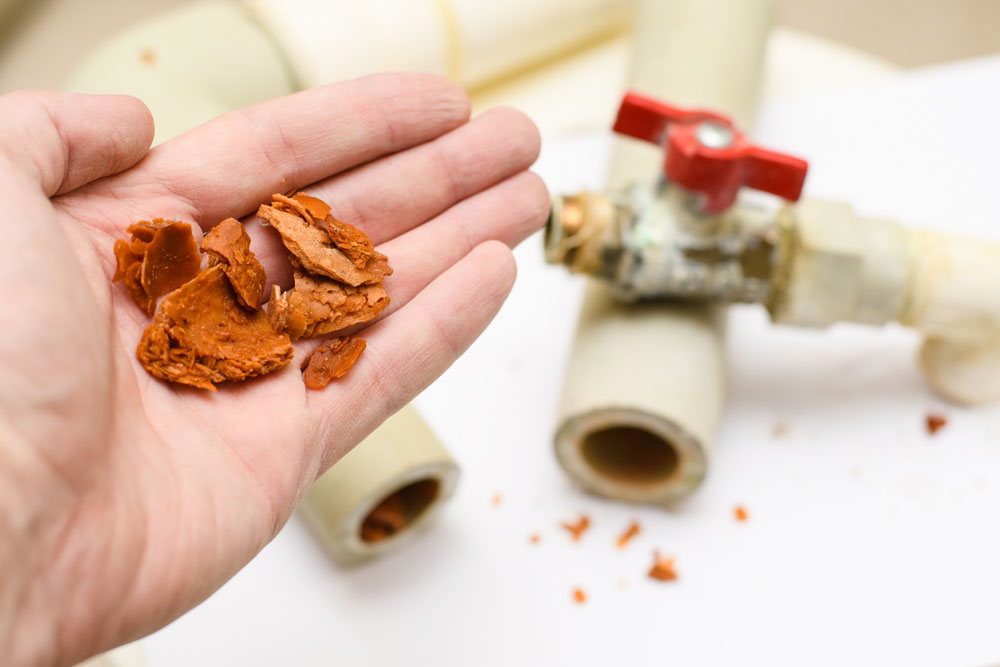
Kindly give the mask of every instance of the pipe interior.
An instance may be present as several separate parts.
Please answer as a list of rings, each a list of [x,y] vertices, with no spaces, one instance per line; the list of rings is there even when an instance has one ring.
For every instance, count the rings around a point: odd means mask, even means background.
[[[429,478],[412,482],[396,490],[381,500],[366,516],[360,524],[360,537],[363,542],[376,543],[391,537],[405,530],[415,521],[433,504],[440,494],[440,482],[436,479]]]
[[[627,426],[617,426],[591,432],[581,440],[580,448],[583,459],[595,472],[620,482],[641,484],[660,482],[674,474],[680,464],[680,457],[674,444],[654,433],[642,428]]]

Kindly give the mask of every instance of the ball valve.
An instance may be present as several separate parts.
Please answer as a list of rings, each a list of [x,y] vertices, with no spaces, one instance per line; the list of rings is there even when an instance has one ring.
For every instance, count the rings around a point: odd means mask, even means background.
[[[798,203],[809,165],[803,160],[754,145],[724,115],[708,110],[686,110],[631,92],[623,99],[614,128],[616,132],[663,147],[663,183],[655,190],[636,188],[610,193],[557,197],[546,236],[547,260],[609,281],[620,299],[713,300],[727,302],[759,302],[767,308],[774,323],[822,328],[839,321],[879,325],[894,321],[919,329],[925,336],[919,363],[931,387],[946,398],[962,404],[982,403],[1000,397],[1000,291],[990,288],[1000,284],[1000,244],[924,230],[907,229],[892,221],[858,217],[847,204],[807,199]],[[767,207],[738,197],[742,188],[760,190],[788,200],[782,207]]]

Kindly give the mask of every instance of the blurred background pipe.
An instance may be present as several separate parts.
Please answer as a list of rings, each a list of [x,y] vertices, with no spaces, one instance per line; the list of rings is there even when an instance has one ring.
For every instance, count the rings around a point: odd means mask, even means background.
[[[267,30],[237,3],[218,0],[193,4],[137,24],[121,32],[93,52],[84,60],[68,82],[68,89],[79,92],[106,94],[111,93],[130,94],[142,99],[154,114],[157,144],[228,111],[274,97],[289,94],[298,88],[297,80],[283,52]]]
[[[376,0],[368,3],[310,0],[254,0],[235,2],[217,1],[196,3],[140,23],[118,34],[89,56],[70,79],[69,88],[80,92],[133,94],[147,102],[157,123],[157,143],[226,111],[300,89],[380,71],[400,70],[433,72],[452,77],[471,91],[599,40],[627,26],[633,4],[628,0],[562,0],[546,2],[480,3],[473,0]]]
[[[627,25],[631,14],[631,0],[508,0],[502,3],[473,0],[372,0],[362,3],[339,0],[247,0],[248,8],[271,30],[293,63],[296,73],[306,87],[376,71],[417,70],[434,72],[448,76],[472,91],[593,42]]]
[[[0,0],[0,21],[2,21],[6,14],[13,9],[16,5],[20,4],[21,0]]]

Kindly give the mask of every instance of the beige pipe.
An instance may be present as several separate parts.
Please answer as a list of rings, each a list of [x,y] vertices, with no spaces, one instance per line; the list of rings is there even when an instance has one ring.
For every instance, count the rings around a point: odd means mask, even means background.
[[[365,3],[342,0],[248,0],[225,2],[216,0],[196,3],[138,24],[109,40],[84,61],[67,85],[78,92],[134,94],[148,104],[156,120],[158,143],[229,110],[304,88],[386,70],[422,70],[448,75],[471,90],[540,64],[567,51],[587,46],[628,26],[633,3],[628,0],[551,0],[547,2],[512,1],[486,4],[477,0],[375,0]]]
[[[453,493],[459,476],[458,466],[412,407],[408,406],[388,420],[316,481],[298,508],[332,557],[341,564],[355,563],[403,546],[429,522]]]
[[[701,483],[711,454],[724,395],[724,310],[716,306],[655,304],[631,305],[616,301],[607,285],[590,279],[569,362],[555,440],[556,456],[569,475],[587,491],[627,501],[664,504],[686,497]],[[713,108],[729,113],[746,126],[754,111],[771,9],[769,0],[645,0],[638,5],[635,50],[628,87],[682,105]],[[619,137],[614,146],[607,185],[617,190],[639,182],[651,186],[661,173],[662,149]]]
[[[156,143],[161,142],[231,110],[293,92],[297,85],[283,55],[266,31],[244,10],[232,2],[213,1],[196,3],[137,24],[117,35],[88,56],[68,82],[68,89],[79,92],[131,94],[143,100],[152,111],[156,125]]]
[[[20,4],[20,0],[0,0],[0,24],[6,16],[16,5]]]
[[[919,355],[920,367],[931,387],[944,398],[962,404],[980,404],[1000,398],[1000,299],[995,286],[1000,283],[1000,243],[905,227],[891,221],[858,216],[847,203],[807,200],[782,210],[778,217],[788,233],[784,234],[787,268],[783,270],[767,305],[774,323],[801,326],[823,327],[842,321],[881,325],[893,320],[921,331],[926,336]]]
[[[626,26],[631,16],[631,0],[507,0],[501,3],[478,0],[371,0],[362,3],[346,0],[245,0],[247,5],[284,48],[303,84],[307,87],[377,71],[402,70],[430,71],[448,76],[470,89],[480,88],[490,82],[588,44]]]

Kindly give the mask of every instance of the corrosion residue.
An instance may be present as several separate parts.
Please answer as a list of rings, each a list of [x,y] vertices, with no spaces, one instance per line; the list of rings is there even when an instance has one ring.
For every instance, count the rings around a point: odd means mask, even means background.
[[[330,213],[331,207],[323,201],[315,197],[302,193],[295,193],[291,198],[301,205],[307,214],[313,219],[313,223],[318,225],[316,221],[323,221]]]
[[[584,590],[580,587],[573,589],[572,593],[574,602],[578,604],[584,604],[587,600],[587,596]]]
[[[287,332],[293,340],[331,333],[356,324],[367,322],[377,317],[388,305],[390,300],[382,284],[349,286],[323,276],[309,275],[293,260],[294,288],[283,293],[277,285],[273,286],[268,310],[275,330]]]
[[[350,258],[356,267],[360,269],[364,269],[375,254],[373,244],[368,236],[350,224],[336,219],[331,215],[327,215],[324,220],[326,230],[334,244],[346,255]]]
[[[581,515],[579,519],[574,523],[566,522],[559,524],[570,533],[574,541],[579,541],[584,533],[590,526],[590,521],[589,517],[585,515]]]
[[[360,230],[332,218],[327,203],[302,193],[290,196],[274,195],[272,206],[261,206],[259,215],[277,229],[291,254],[295,287],[284,293],[275,285],[267,313],[261,309],[267,277],[264,268],[250,248],[250,239],[240,221],[230,217],[217,224],[203,239],[201,250],[209,256],[208,268],[201,272],[201,256],[189,224],[161,219],[129,225],[130,240],[118,240],[113,247],[117,265],[113,280],[124,282],[127,294],[153,319],[142,335],[135,355],[143,367],[157,378],[214,391],[217,382],[242,380],[272,372],[288,364],[294,354],[291,341],[304,336],[319,336],[376,318],[390,302],[380,280],[392,273],[386,257],[374,251],[370,239]],[[310,357],[303,372],[305,386],[317,390],[347,372],[365,348],[365,340],[346,335],[320,345]],[[158,298],[165,297],[156,310]]]
[[[123,281],[127,292],[136,304],[150,316],[154,313],[158,299],[179,287],[196,276],[201,269],[201,258],[189,224],[157,218],[150,222],[144,221],[129,226],[126,231],[131,235],[131,241],[119,240],[115,242],[114,249],[117,265],[113,281]]]
[[[354,364],[366,347],[366,340],[352,336],[336,338],[326,342],[315,350],[311,355],[303,374],[303,378],[307,389],[322,389],[333,380],[344,376]]]
[[[294,354],[288,335],[276,333],[263,311],[248,311],[241,307],[221,265],[206,270],[164,298],[151,324],[146,328],[138,345],[137,358],[148,372],[158,378],[214,391],[217,382],[240,380],[269,373],[288,364]]]
[[[540,542],[541,538],[539,534],[538,533],[534,533],[529,536],[529,542],[532,544],[537,544]]]
[[[272,205],[262,205],[256,214],[278,231],[286,248],[294,255],[308,272],[322,275],[352,286],[379,283],[392,272],[386,257],[375,251],[361,268],[356,266],[351,258],[338,247],[327,231],[316,226],[311,216],[301,202],[276,194]]]
[[[669,581],[676,580],[678,577],[674,568],[674,557],[662,557],[658,552],[654,552],[654,562],[648,573],[648,577],[661,581]]]
[[[928,414],[926,417],[926,429],[929,435],[934,435],[942,428],[947,425],[948,421],[945,416],[937,414]]]
[[[632,538],[639,534],[641,530],[640,523],[634,521],[629,524],[624,532],[619,537],[617,541],[617,547],[621,549],[625,548]]]
[[[202,241],[201,250],[210,256],[209,266],[223,262],[225,271],[241,305],[248,308],[259,309],[262,302],[266,276],[264,268],[250,249],[250,239],[242,224],[232,217],[222,221],[206,234]]]
[[[748,520],[749,516],[748,511],[741,505],[737,505],[734,509],[734,516],[737,521],[744,521]]]

